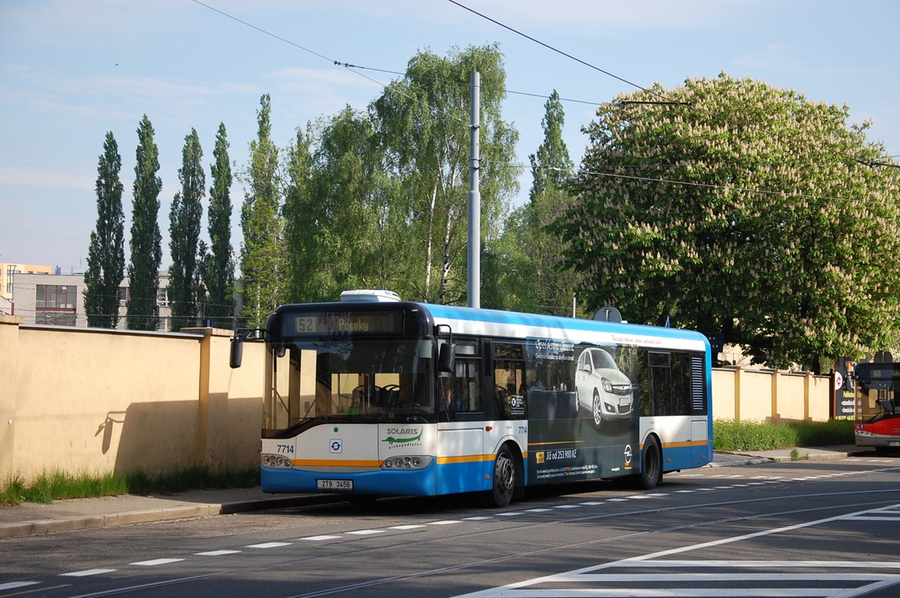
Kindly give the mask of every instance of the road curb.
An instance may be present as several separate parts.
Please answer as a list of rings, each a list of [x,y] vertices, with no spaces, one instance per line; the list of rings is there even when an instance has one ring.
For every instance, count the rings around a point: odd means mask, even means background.
[[[346,501],[347,497],[339,495],[306,495],[280,498],[268,498],[219,504],[214,503],[177,506],[167,508],[127,511],[102,515],[86,515],[8,523],[0,523],[0,538],[17,537],[58,532],[74,531],[146,523],[232,514],[278,508],[300,507]]]

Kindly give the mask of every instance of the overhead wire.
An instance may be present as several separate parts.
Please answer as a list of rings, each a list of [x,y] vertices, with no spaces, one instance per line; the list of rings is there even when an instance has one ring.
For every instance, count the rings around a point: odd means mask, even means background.
[[[598,67],[533,37],[511,27],[499,21],[462,4],[456,0],[447,0],[453,4],[478,16],[550,50],[601,73],[646,92],[656,95],[653,91],[633,82]]]
[[[250,28],[309,53],[334,65],[346,68],[366,79],[387,89],[387,85],[358,71],[367,70],[403,76],[407,73],[384,69],[364,66],[336,60],[266,30],[209,5],[199,0],[192,0],[193,2]],[[653,91],[573,56],[468,7],[455,0],[447,0],[451,3],[548,49],[622,82],[654,95],[658,95]],[[730,186],[660,178],[643,177],[611,173],[587,171],[582,172],[599,176],[624,178],[646,182],[656,182],[719,189],[729,189],[752,192],[784,195],[784,192],[755,189],[738,188]],[[559,97],[560,101],[564,101],[594,105],[613,105],[617,102],[594,102]],[[626,103],[637,104],[692,105],[688,102],[678,102],[666,101],[660,102],[632,101]],[[505,93],[549,99],[546,95],[504,89]],[[847,199],[803,194],[786,194],[790,197],[797,197],[832,200]],[[884,166],[900,168],[900,165],[881,162],[865,163],[871,166]],[[524,170],[528,165],[520,163],[510,165]],[[557,167],[538,166],[545,169],[564,170]],[[887,156],[890,160],[896,156]]]
[[[405,77],[406,73],[393,70],[355,64],[334,59],[285,38],[214,7],[199,0],[190,0],[193,2],[225,17],[275,39],[290,45],[331,63],[335,66],[340,66],[352,71],[368,80],[386,88],[388,84],[367,76],[359,71],[364,70]],[[504,93],[545,99],[549,99],[548,95],[504,89]],[[560,101],[585,104],[597,106],[606,104],[609,102],[591,101],[560,97]],[[635,84],[622,80],[631,85]]]

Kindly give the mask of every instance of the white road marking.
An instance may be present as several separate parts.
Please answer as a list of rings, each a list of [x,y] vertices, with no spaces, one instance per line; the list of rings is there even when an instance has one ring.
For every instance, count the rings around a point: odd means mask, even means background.
[[[73,577],[84,577],[114,572],[117,570],[113,569],[107,569],[98,568],[94,569],[91,569],[61,574],[60,576]]]
[[[28,581],[30,582],[12,582],[0,584],[0,591],[2,591],[35,585],[39,584],[40,582]]]
[[[796,598],[806,597],[829,598],[856,598],[900,584],[900,562],[805,561],[708,561],[696,560],[674,561],[661,558],[689,552],[797,530],[843,520],[859,519],[894,512],[900,508],[900,504],[862,511],[656,552],[557,574],[550,575],[459,596],[456,598],[559,598],[628,596],[634,598],[734,598],[765,597]],[[744,588],[708,586],[721,581],[742,582],[748,586]],[[734,573],[735,568],[759,570],[755,572]],[[620,573],[630,568],[641,568],[639,573]],[[690,571],[674,573],[665,569],[694,569]],[[790,572],[770,571],[779,568],[791,568]],[[577,584],[577,588],[564,588],[565,583]],[[535,587],[552,583],[551,589]],[[795,571],[803,568],[815,570],[810,572]],[[799,585],[812,582],[812,588]],[[654,574],[648,570],[663,571]],[[672,588],[673,583],[682,585]]]
[[[291,545],[291,543],[285,542],[269,542],[267,543],[263,543],[252,545],[247,546],[247,548],[265,549],[272,548],[287,546]]]
[[[156,566],[169,564],[185,560],[181,558],[160,558],[151,560],[130,563],[130,565],[137,566]]]
[[[242,551],[236,550],[217,550],[214,551],[195,553],[195,556],[221,556],[240,553]]]

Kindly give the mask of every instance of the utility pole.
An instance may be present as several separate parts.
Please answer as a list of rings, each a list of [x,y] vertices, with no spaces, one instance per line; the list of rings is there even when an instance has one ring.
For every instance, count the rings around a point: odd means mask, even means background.
[[[480,72],[471,72],[471,85],[470,164],[470,187],[468,195],[468,268],[467,284],[468,288],[468,307],[480,308],[480,199],[479,180],[480,158],[480,138],[479,134],[480,120]]]

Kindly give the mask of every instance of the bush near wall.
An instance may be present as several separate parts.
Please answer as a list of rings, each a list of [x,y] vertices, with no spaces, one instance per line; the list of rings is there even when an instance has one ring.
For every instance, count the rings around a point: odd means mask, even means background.
[[[714,425],[714,449],[720,451],[770,450],[785,448],[848,445],[855,444],[853,421],[842,419],[823,422],[792,422],[776,424],[756,422],[745,422],[726,420],[715,420]]]

